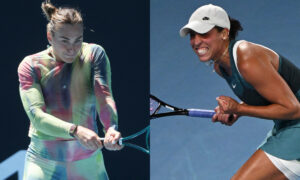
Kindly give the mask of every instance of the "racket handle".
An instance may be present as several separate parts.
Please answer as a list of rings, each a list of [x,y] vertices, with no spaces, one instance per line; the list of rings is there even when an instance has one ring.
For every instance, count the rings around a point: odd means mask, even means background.
[[[118,142],[117,141],[118,145],[123,145],[123,138],[120,138]],[[101,141],[104,141],[105,138],[100,138]]]
[[[188,109],[188,116],[195,117],[211,118],[215,113],[215,111],[211,110],[195,109]]]

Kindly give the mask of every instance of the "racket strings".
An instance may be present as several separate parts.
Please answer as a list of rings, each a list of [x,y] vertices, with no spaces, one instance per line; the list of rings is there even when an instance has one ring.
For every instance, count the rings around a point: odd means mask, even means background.
[[[149,137],[150,131],[150,126],[147,126],[147,127],[136,133],[126,137],[122,138],[122,144],[129,147],[134,148],[148,154],[150,153]],[[146,144],[146,148],[140,146],[132,143],[130,142],[125,142],[128,141],[142,135],[143,134],[145,133],[146,138],[145,142]]]
[[[150,99],[150,115],[152,115],[158,112],[161,106],[161,104],[155,100],[151,98]]]

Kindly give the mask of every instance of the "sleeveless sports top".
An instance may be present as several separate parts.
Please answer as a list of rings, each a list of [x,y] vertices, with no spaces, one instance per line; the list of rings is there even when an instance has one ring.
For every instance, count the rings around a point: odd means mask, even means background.
[[[290,120],[274,120],[274,126],[271,134],[266,141],[260,148],[269,153],[275,156],[280,158],[289,160],[296,159],[300,159],[300,120]],[[237,96],[244,102],[249,105],[260,106],[265,106],[271,104],[270,102],[263,97],[256,91],[252,85],[247,82],[241,75],[237,67],[237,63],[238,59],[236,53],[238,45],[241,41],[231,41],[229,47],[231,68],[232,72],[231,76],[228,75],[224,69],[220,66],[220,71],[235,94]],[[300,69],[294,65],[281,55],[277,55],[279,56],[279,65],[278,72],[281,76],[286,82],[300,102]]]
[[[249,105],[259,106],[263,106],[271,104],[270,102],[263,97],[256,91],[252,85],[245,81],[246,80],[242,77],[237,68],[237,59],[236,53],[238,45],[243,41],[231,41],[229,47],[230,57],[230,61],[232,73],[230,77],[221,66],[220,71],[235,94],[244,102]],[[300,99],[300,90],[299,92],[300,86],[300,69],[298,68],[281,55],[279,55],[279,65],[278,72],[281,76],[286,82],[296,96],[299,101]],[[294,120],[274,120],[275,126],[277,130],[278,130],[288,125],[299,123]],[[300,123],[299,126],[300,128]]]

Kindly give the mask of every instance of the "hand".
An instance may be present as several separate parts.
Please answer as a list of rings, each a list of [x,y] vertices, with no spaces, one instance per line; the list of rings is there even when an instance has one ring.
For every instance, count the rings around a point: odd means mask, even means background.
[[[215,99],[218,101],[219,109],[222,114],[237,114],[238,110],[240,104],[236,101],[230,97],[226,96],[220,96]]]
[[[220,106],[218,106],[215,108],[215,112],[216,112],[212,118],[212,122],[219,122],[226,125],[230,126],[236,122],[238,120],[239,116],[236,114],[226,114],[221,112],[220,110]]]
[[[89,129],[82,126],[78,126],[76,132],[74,134],[75,138],[85,147],[88,149],[93,150],[95,150],[99,148],[102,149],[103,147],[102,143],[99,136],[93,131]]]
[[[118,143],[118,142],[121,137],[121,136],[120,132],[116,131],[113,127],[110,127],[105,135],[104,145],[106,149],[111,150],[119,150],[123,148],[123,146],[120,146]]]

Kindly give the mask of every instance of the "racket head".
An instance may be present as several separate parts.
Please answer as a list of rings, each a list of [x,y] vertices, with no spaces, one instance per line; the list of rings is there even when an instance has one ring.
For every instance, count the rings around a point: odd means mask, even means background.
[[[150,138],[149,133],[150,135],[150,125],[148,125],[148,126],[141,130],[129,136],[121,138],[119,141],[119,144],[122,145],[136,149],[141,151],[147,154],[150,154],[150,146],[149,142]],[[143,135],[144,133],[145,135],[145,147],[143,147],[139,144],[135,144],[132,142],[129,141],[132,140],[138,137]]]
[[[150,95],[150,116],[151,116],[157,113],[161,107],[161,101],[160,103],[159,99],[152,95]]]
[[[215,114],[214,110],[198,109],[189,109],[179,108],[171,105],[150,94],[150,119],[152,119],[169,116],[183,115],[192,117],[207,118],[211,118]],[[167,109],[170,111],[165,111],[165,109]],[[163,107],[165,108],[160,108]],[[164,110],[159,110],[162,109]]]
[[[154,96],[150,94],[150,119],[154,119],[156,118],[169,116],[182,115],[187,115],[188,113],[189,112],[185,109],[176,107],[172,105],[168,104],[165,102],[161,100],[155,96]],[[162,108],[163,107],[165,108]]]

